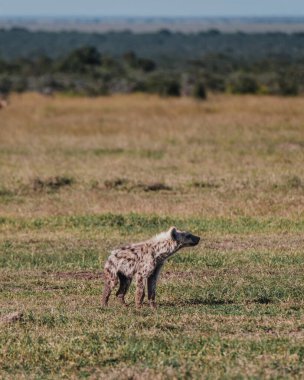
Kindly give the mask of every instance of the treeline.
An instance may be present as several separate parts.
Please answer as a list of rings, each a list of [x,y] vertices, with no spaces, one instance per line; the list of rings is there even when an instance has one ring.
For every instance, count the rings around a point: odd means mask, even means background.
[[[121,32],[93,33],[86,33],[73,31],[69,32],[33,32],[20,28],[14,28],[9,30],[0,30],[0,57],[6,60],[44,56],[52,58],[58,58],[76,49],[86,46],[93,46],[99,51],[114,57],[120,57],[127,51],[135,51],[139,56],[151,59],[161,65],[179,67],[184,64],[190,59],[199,59],[206,54],[227,54],[237,58],[243,58],[256,61],[272,56],[285,56],[294,59],[304,58],[304,33],[285,34],[281,33],[222,33],[217,30],[213,30],[197,33],[188,33],[172,32],[168,30],[161,30],[155,33],[133,33],[129,31]]]
[[[169,58],[166,64],[150,58],[139,56],[133,51],[128,51],[120,56],[116,56],[100,52],[95,46],[85,46],[54,58],[44,55],[35,55],[31,58],[20,57],[8,60],[0,57],[0,94],[5,96],[12,92],[38,91],[47,94],[58,92],[94,96],[122,93],[142,92],[158,94],[164,96],[192,96],[199,99],[205,99],[208,91],[247,94],[261,94],[294,95],[304,93],[304,55],[296,58],[290,55],[271,55],[258,59],[252,59],[229,53],[205,53],[200,58],[194,59],[190,56],[182,63]]]
[[[44,56],[32,59],[19,59],[8,61],[0,61],[0,91],[1,95],[7,95],[11,92],[37,91],[46,94],[57,92],[94,96],[122,93],[143,92],[158,94],[164,96],[171,96],[190,95],[202,99],[206,97],[205,84],[199,76],[177,70],[167,70],[159,67],[153,60],[139,57],[132,51],[125,53],[122,57],[116,58],[101,54],[95,47],[82,47],[61,58],[52,59]]]

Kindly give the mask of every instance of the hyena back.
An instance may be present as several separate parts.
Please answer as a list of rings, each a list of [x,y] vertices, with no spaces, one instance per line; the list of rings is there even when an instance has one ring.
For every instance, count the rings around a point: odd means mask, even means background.
[[[102,299],[102,305],[107,306],[112,289],[119,283],[119,288],[116,295],[122,304],[126,306],[125,300],[125,296],[130,286],[133,276],[136,280],[136,295],[135,299],[137,307],[141,307],[145,296],[145,286],[147,282],[148,294],[148,299],[151,307],[155,309],[156,285],[160,270],[166,260],[181,248],[193,246],[199,244],[200,238],[188,232],[179,231],[175,227],[171,227],[167,232],[164,232],[149,240],[140,243],[128,245],[112,251],[106,262],[104,270],[104,287]]]

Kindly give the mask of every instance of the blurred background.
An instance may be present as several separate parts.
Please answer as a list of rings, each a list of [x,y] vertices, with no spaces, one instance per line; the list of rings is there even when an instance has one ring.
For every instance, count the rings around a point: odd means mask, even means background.
[[[23,3],[16,0],[8,1],[2,0],[0,6],[0,92],[4,97],[11,91],[21,92],[28,91],[73,93],[93,96],[117,93],[145,92],[176,96],[185,95],[204,98],[208,90],[214,92],[295,95],[303,92],[304,6],[300,0],[283,1],[229,1],[219,0],[210,2],[184,1],[131,1],[127,3],[120,1],[75,1],[72,6],[66,1],[54,1],[48,4],[33,0]]]

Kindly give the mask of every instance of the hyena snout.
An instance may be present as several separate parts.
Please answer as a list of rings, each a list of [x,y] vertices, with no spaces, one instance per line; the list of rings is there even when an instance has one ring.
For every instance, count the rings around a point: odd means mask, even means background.
[[[192,234],[190,233],[186,233],[184,236],[184,242],[183,246],[186,247],[190,247],[198,245],[200,241],[200,237]]]
[[[200,237],[198,236],[192,235],[191,240],[191,246],[195,246],[199,244],[200,240]]]

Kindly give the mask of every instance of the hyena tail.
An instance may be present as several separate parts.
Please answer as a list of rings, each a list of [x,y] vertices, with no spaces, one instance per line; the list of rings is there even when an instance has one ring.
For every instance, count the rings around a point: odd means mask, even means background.
[[[109,298],[114,287],[117,285],[118,281],[118,277],[117,273],[114,268],[111,264],[107,262],[105,266],[104,275],[104,286],[102,298],[102,306],[107,306],[109,299]]]

